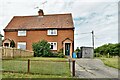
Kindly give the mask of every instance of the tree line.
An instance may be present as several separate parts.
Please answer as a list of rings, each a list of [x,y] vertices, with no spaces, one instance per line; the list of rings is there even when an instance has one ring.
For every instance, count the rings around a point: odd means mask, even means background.
[[[95,48],[94,52],[99,54],[102,55],[108,55],[109,54],[111,56],[119,56],[120,52],[120,43],[115,43],[117,44],[108,43],[110,44],[105,44],[99,47]]]

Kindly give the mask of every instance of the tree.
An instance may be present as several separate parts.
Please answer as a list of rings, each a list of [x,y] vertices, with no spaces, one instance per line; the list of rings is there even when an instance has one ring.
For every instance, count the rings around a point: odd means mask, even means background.
[[[78,46],[77,49],[75,51],[76,53],[80,52],[80,48]]]
[[[10,47],[14,48],[15,47],[15,43],[14,40],[11,40],[10,45]]]
[[[110,44],[105,44],[99,47],[94,50],[96,54],[97,53],[98,53],[102,55],[107,55],[109,52],[110,56],[119,56],[120,50],[120,43],[113,44],[109,43]]]
[[[37,57],[43,56],[44,58],[46,56],[47,57],[51,55],[50,49],[50,45],[47,41],[43,40],[32,44],[32,47],[34,52],[34,56]]]

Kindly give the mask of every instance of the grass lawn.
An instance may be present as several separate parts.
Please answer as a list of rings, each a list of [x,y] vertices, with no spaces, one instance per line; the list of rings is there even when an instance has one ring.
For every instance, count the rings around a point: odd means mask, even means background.
[[[35,74],[31,74],[19,73],[15,73],[7,72],[3,72],[2,74],[2,78],[64,78],[62,77],[67,78],[71,78],[67,76],[51,75],[43,75]]]
[[[118,64],[118,59],[120,59],[120,56],[119,58],[115,57],[117,58],[111,58],[99,57],[103,62],[104,64],[110,67],[111,67],[115,68],[120,69],[120,66]]]
[[[13,77],[27,77],[31,76],[34,77],[38,77],[38,78],[42,76],[43,77],[66,77],[64,78],[72,76],[70,75],[71,73],[70,74],[69,63],[67,62],[54,62],[58,60],[62,61],[66,61],[66,59],[64,58],[40,58],[36,57],[34,58],[18,58],[11,60],[3,60],[2,63],[2,70],[5,71],[13,71],[18,73],[16,73],[4,72],[3,74],[3,78],[6,77],[4,78],[8,77],[8,79],[10,75]],[[30,74],[24,74],[27,73],[27,61],[28,59],[32,60],[30,62]],[[49,60],[51,61],[48,61]]]
[[[16,58],[13,60],[29,60],[27,59],[34,60],[46,60],[44,61],[49,60],[54,61],[58,60],[63,61],[61,60],[66,60],[66,58],[60,58],[48,57],[32,57],[30,58]]]

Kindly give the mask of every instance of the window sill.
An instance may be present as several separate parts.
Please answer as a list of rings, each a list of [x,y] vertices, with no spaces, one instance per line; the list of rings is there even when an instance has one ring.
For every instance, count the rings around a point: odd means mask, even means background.
[[[27,37],[25,36],[17,36],[20,37]]]
[[[55,35],[47,35],[50,36],[57,36],[57,34]]]

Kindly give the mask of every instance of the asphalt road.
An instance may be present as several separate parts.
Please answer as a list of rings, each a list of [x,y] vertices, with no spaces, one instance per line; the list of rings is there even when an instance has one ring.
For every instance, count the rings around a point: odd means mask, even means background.
[[[76,77],[83,78],[118,78],[118,69],[112,68],[104,65],[102,61],[99,59],[76,59],[76,66],[75,64],[76,71],[75,69],[76,73]]]

